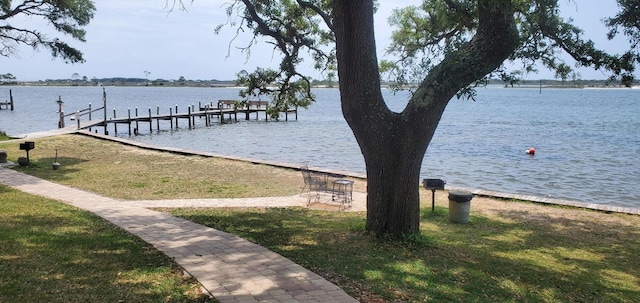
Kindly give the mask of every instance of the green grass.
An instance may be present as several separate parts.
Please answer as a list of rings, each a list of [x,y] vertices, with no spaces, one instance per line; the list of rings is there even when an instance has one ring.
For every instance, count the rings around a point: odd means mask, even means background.
[[[114,198],[128,200],[194,198],[232,198],[293,195],[299,193],[303,183],[299,172],[243,162],[196,156],[184,156],[164,152],[150,151],[80,135],[65,135],[34,140],[36,148],[30,152],[30,165],[26,167],[14,167],[19,171],[54,182]],[[17,163],[17,157],[25,157],[25,152],[18,149],[20,141],[0,142],[0,149],[7,149],[9,161]],[[58,154],[57,161],[62,165],[59,170],[52,170],[52,163],[56,161],[56,149]]]
[[[0,141],[5,141],[11,139],[9,138],[11,137],[7,136],[6,132],[2,131],[0,131]]]
[[[304,209],[252,209],[247,210],[213,209],[179,209],[165,210],[174,215],[235,234],[267,247],[289,258],[335,283],[363,302],[631,302],[640,298],[640,224],[636,217],[630,224],[620,224],[617,217],[612,221],[595,221],[589,218],[574,220],[547,216],[540,220],[523,220],[520,213],[507,213],[501,218],[472,216],[470,224],[461,225],[449,223],[446,209],[439,207],[433,215],[430,208],[424,210],[421,227],[423,235],[401,242],[386,241],[364,233],[364,215],[360,213],[327,212]]]
[[[207,302],[207,298],[199,293],[199,284],[194,279],[183,277],[179,268],[167,257],[146,243],[99,218],[94,215],[57,202],[19,192],[0,185],[0,302]]]
[[[471,224],[461,225],[448,223],[445,193],[438,192],[436,213],[430,211],[431,194],[422,189],[422,199],[427,208],[422,215],[421,235],[398,242],[378,239],[364,232],[365,214],[294,209],[199,210],[195,209],[169,210],[173,214],[239,235],[276,251],[332,281],[363,302],[632,302],[640,296],[640,217],[589,211],[564,207],[550,207],[526,203],[473,198]],[[155,199],[278,196],[298,193],[302,185],[300,174],[294,171],[234,161],[147,151],[110,142],[75,135],[36,139],[36,149],[31,152],[32,165],[15,169],[51,181],[121,199]],[[144,278],[157,267],[145,267],[146,261],[132,265],[123,261],[81,261],[96,254],[112,256],[125,255],[127,260],[139,258],[126,251],[152,252],[145,243],[134,237],[102,236],[102,232],[115,233],[119,231],[109,225],[97,228],[92,216],[61,206],[40,208],[41,200],[0,187],[0,251],[2,255],[0,271],[0,302],[13,301],[3,297],[5,287],[14,293],[37,290],[45,294],[62,289],[70,294],[82,292],[92,302],[95,285],[107,285],[115,295],[127,287],[143,286],[123,293],[143,293],[158,282],[147,282]],[[25,153],[18,150],[18,141],[0,142],[0,148],[9,150],[9,160],[15,161]],[[112,279],[83,286],[81,282],[49,284],[68,277],[71,271],[77,276],[69,281],[92,281],[103,273]],[[84,234],[86,229],[92,238],[103,240],[94,244],[88,239],[72,243],[65,240]],[[58,254],[66,251],[73,254],[69,259],[88,266],[73,267]],[[57,148],[62,167],[58,172],[50,169]],[[78,223],[69,222],[59,213],[73,213],[80,218]],[[66,224],[42,225],[49,215]],[[119,279],[118,273],[130,272],[138,278]],[[63,263],[63,269],[48,269],[54,263]],[[122,250],[122,242],[108,243],[121,240],[133,246]],[[66,236],[57,236],[68,227],[72,232]],[[50,301],[50,297],[37,297],[33,301]],[[34,207],[38,214],[21,214]],[[93,245],[109,244],[108,248],[96,249]],[[5,203],[5,199],[19,199],[13,204]],[[362,191],[367,182],[356,182]],[[121,299],[110,297],[105,302],[116,302]],[[128,299],[124,302],[138,302],[144,299]],[[39,233],[34,236],[27,235],[27,230]],[[68,301],[83,301],[67,296]],[[163,259],[159,254],[151,259]],[[17,223],[24,225],[12,230]]]

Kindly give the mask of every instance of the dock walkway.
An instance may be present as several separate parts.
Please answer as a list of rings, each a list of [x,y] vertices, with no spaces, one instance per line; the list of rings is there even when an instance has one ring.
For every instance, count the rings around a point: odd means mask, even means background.
[[[214,118],[219,120],[221,124],[227,121],[238,121],[238,115],[244,115],[244,120],[250,120],[250,116],[254,115],[257,120],[261,114],[264,116],[265,122],[269,120],[269,101],[248,101],[244,103],[236,100],[219,100],[217,104],[201,104],[188,106],[186,112],[178,112],[178,107],[170,107],[168,114],[161,114],[158,106],[155,111],[150,108],[144,113],[139,113],[137,108],[127,110],[126,116],[118,116],[115,109],[111,117],[106,118],[107,114],[103,107],[92,111],[91,107],[77,112],[77,114],[71,113],[62,116],[60,125],[65,125],[63,119],[66,117],[73,117],[76,121],[77,129],[89,129],[99,127],[104,127],[104,133],[109,134],[108,127],[112,124],[114,133],[118,134],[118,125],[126,125],[129,135],[138,134],[140,130],[141,124],[151,132],[155,129],[159,131],[161,127],[159,122],[164,121],[170,122],[169,129],[179,128],[179,120],[186,120],[189,129],[195,128],[196,122],[196,118],[204,119],[205,126],[210,126]],[[289,121],[289,114],[294,114],[297,121],[297,108],[287,109],[281,112],[284,116],[285,121]],[[92,120],[90,113],[103,110],[105,118],[98,120]],[[89,120],[85,120],[81,122],[81,118],[86,115],[89,115]]]
[[[13,111],[14,109],[14,102],[13,97],[12,90],[9,90],[9,96],[10,94],[9,100],[3,101],[0,102],[0,110],[5,109]]]

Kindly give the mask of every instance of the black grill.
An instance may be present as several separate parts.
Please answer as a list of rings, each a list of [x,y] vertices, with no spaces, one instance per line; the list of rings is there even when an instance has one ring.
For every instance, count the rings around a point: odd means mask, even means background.
[[[444,180],[438,179],[424,179],[423,181],[423,185],[426,189],[431,190],[443,190],[446,183]]]

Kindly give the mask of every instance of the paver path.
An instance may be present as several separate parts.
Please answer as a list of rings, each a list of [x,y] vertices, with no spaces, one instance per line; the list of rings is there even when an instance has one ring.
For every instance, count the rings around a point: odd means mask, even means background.
[[[122,201],[104,197],[84,191],[57,184],[5,168],[0,167],[0,183],[28,193],[58,200],[94,213],[146,241],[170,257],[200,282],[209,293],[221,302],[358,302],[335,285],[278,254],[236,236],[163,213],[143,208],[150,206],[161,206],[165,203],[188,205],[211,205],[211,203],[230,204],[240,201],[231,199],[209,200],[172,200],[163,202],[147,201]],[[304,197],[288,197],[286,198],[264,198],[245,200],[254,202],[251,206],[274,206],[305,205]]]

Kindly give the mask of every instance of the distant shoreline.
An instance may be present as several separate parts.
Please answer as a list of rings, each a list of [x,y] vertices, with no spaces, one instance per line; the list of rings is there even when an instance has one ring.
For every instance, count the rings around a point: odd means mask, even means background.
[[[138,78],[112,77],[114,78],[72,79],[53,79],[30,81],[21,81],[1,82],[0,86],[103,86],[150,87],[195,87],[228,88],[238,86],[236,80],[190,80],[186,79],[172,80],[159,79],[153,80]],[[530,80],[523,80],[518,84],[512,85],[507,85],[501,80],[493,79],[485,83],[489,86],[502,86],[506,88],[571,88],[575,89],[586,88],[628,88],[617,82],[611,82],[607,80],[584,80],[564,81],[548,79]],[[323,80],[312,80],[312,87],[317,88],[338,88],[338,82]],[[387,88],[391,87],[393,83],[383,82],[382,87]],[[640,82],[636,82],[633,86],[640,86]]]

